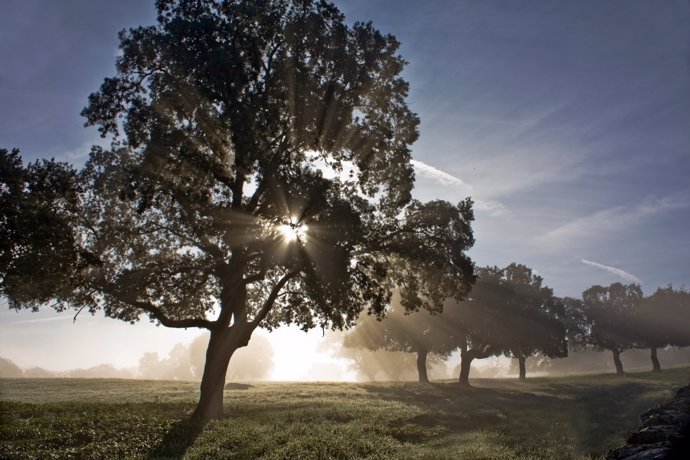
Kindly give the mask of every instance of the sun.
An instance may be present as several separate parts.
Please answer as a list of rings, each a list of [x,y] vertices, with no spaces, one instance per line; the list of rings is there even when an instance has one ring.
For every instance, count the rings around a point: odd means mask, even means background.
[[[278,230],[286,242],[293,242],[299,240],[303,240],[306,236],[308,228],[307,225],[301,224],[292,220],[286,224],[282,224],[278,226]]]

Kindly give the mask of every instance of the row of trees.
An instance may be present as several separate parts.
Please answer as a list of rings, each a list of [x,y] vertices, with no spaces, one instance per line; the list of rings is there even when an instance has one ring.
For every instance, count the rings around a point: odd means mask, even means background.
[[[589,346],[601,350],[611,351],[617,374],[622,375],[624,371],[620,356],[623,351],[634,348],[649,348],[653,370],[659,372],[661,368],[658,358],[658,349],[671,346],[676,347],[690,346],[690,292],[684,289],[675,289],[671,286],[659,288],[650,296],[645,297],[639,285],[614,283],[607,287],[594,286],[583,292],[581,300],[568,298],[563,300],[566,307],[571,341],[577,347],[581,348]]]
[[[399,300],[394,296],[390,310],[384,320],[365,314],[354,329],[345,336],[344,343],[346,347],[374,350],[402,351],[416,354],[419,382],[428,382],[426,360],[429,355],[442,360],[458,349],[461,355],[459,382],[468,386],[472,360],[502,355],[514,358],[518,362],[520,380],[526,379],[526,359],[532,356],[555,358],[567,357],[568,350],[610,350],[618,373],[624,373],[619,353],[629,348],[650,348],[654,371],[661,371],[656,350],[669,346],[683,347],[690,345],[690,293],[670,287],[658,289],[652,296],[644,297],[639,285],[615,283],[607,287],[594,286],[583,292],[582,299],[558,298],[529,267],[514,263],[504,268],[488,267],[477,270],[478,278],[468,298],[460,302],[450,300],[445,303],[442,315],[419,311],[411,313],[400,307]]]

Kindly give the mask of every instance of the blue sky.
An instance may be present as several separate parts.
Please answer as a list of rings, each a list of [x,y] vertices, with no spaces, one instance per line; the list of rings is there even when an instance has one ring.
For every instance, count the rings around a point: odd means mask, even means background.
[[[455,202],[470,194],[477,201],[476,246],[470,253],[479,265],[505,265],[515,260],[536,269],[559,295],[576,296],[593,284],[638,280],[647,294],[667,283],[690,285],[690,14],[689,1],[591,0],[573,2],[521,1],[440,1],[346,0],[337,2],[349,21],[372,20],[378,29],[394,34],[402,43],[401,54],[410,62],[404,74],[411,84],[410,105],[421,116],[421,138],[412,148],[418,179],[415,195],[422,200],[440,198]],[[95,130],[84,128],[79,113],[89,93],[114,72],[118,29],[153,22],[154,9],[147,1],[63,1],[4,0],[0,32],[0,147],[20,147],[25,158],[54,157],[79,164],[98,137]],[[23,346],[30,334],[38,335],[43,346],[63,340],[49,334],[56,329],[71,344],[80,321],[55,320],[55,313],[18,314],[1,311],[0,353],[23,363],[38,359],[41,349],[29,356]],[[121,333],[145,336],[150,326],[113,325],[113,321],[83,318],[115,342]],[[157,328],[159,350],[186,335]],[[123,344],[121,353],[136,353]]]

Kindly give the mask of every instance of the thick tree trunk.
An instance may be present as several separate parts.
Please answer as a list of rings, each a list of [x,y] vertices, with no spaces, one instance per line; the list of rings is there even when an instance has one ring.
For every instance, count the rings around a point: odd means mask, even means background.
[[[471,367],[471,363],[475,356],[469,351],[464,351],[464,349],[461,353],[461,359],[459,380],[458,381],[460,385],[469,387],[469,376]]]
[[[661,372],[661,368],[660,363],[658,359],[657,352],[657,347],[651,347],[651,359],[653,366],[653,372]]]
[[[207,349],[205,365],[200,387],[200,400],[192,416],[194,420],[205,421],[223,417],[223,393],[226,374],[230,358],[239,345],[231,328],[218,330],[211,331],[210,341]]]
[[[616,374],[621,376],[624,375],[624,371],[622,363],[620,357],[620,353],[622,353],[618,350],[612,350],[613,358],[616,369]]]
[[[526,357],[522,356],[518,356],[519,366],[519,380],[523,382],[526,380]]]
[[[417,366],[419,381],[421,383],[429,383],[427,372],[427,356],[428,352],[426,350],[422,350],[417,352]]]

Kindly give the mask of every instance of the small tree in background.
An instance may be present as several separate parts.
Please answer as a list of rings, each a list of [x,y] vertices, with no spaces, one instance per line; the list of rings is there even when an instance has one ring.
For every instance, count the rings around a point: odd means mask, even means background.
[[[679,347],[690,346],[690,293],[682,289],[676,290],[670,285],[664,288],[658,288],[656,292],[650,296],[644,298],[639,304],[633,318],[635,335],[637,346],[650,348],[650,355],[654,372],[661,372],[661,365],[658,358],[658,349],[670,346]]]
[[[619,355],[624,351],[635,346],[635,335],[634,316],[642,300],[643,295],[639,285],[634,284],[624,285],[620,283],[614,283],[607,287],[595,285],[582,293],[582,312],[583,330],[587,332],[583,339],[589,344],[597,349],[611,351],[618,376],[625,372]]]
[[[401,306],[399,295],[394,294],[391,306],[386,312],[385,318],[380,319],[370,315],[362,315],[355,328],[344,337],[344,347],[349,348],[362,348],[372,350],[385,350],[395,352],[412,353],[416,355],[416,364],[419,382],[428,384],[427,359],[430,354],[438,358],[447,358],[456,347],[455,339],[447,325],[443,314],[431,314],[425,311],[409,312]]]
[[[504,269],[503,279],[509,289],[500,291],[509,295],[503,300],[505,307],[505,313],[502,321],[495,326],[503,330],[504,337],[508,354],[517,359],[519,364],[519,379],[523,382],[526,378],[526,359],[537,354],[550,358],[559,358],[567,356],[566,330],[563,322],[564,312],[564,307],[558,298],[554,297],[552,289],[542,285],[543,279],[539,276],[534,274],[530,268],[520,264],[512,263]]]
[[[496,267],[484,267],[477,270],[477,279],[467,300],[460,302],[449,300],[444,304],[444,315],[446,326],[452,331],[456,347],[460,349],[461,355],[460,371],[458,381],[462,386],[469,386],[469,376],[472,361],[498,355],[507,350],[500,330],[496,327],[501,321],[503,299],[508,297],[510,291],[503,280],[503,270]]]

